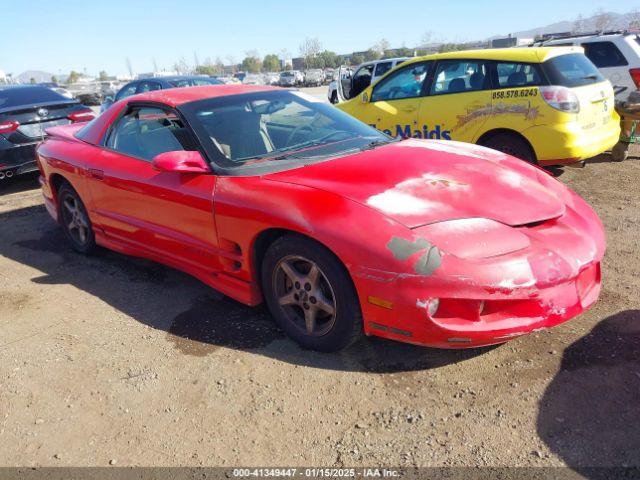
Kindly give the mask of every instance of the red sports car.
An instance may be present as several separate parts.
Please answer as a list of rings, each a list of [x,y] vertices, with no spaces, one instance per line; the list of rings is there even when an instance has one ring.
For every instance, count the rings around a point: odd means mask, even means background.
[[[190,273],[212,287],[241,302],[254,306],[265,301],[280,327],[303,347],[332,352],[348,345],[364,333],[427,346],[454,348],[494,344],[566,321],[594,304],[601,287],[600,264],[605,248],[604,230],[596,214],[582,199],[542,170],[494,150],[448,141],[396,140],[301,92],[274,88],[229,85],[149,92],[122,100],[88,124],[52,128],[37,152],[46,207],[78,252],[89,253],[99,245],[122,253],[148,258]]]

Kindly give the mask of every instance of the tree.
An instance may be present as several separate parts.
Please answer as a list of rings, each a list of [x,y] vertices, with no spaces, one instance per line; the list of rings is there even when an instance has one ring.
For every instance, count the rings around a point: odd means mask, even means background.
[[[419,47],[424,47],[428,45],[433,42],[433,32],[429,30],[427,30],[422,34]]]
[[[365,62],[366,61],[364,56],[359,54],[356,54],[351,57],[351,65],[355,65],[356,66],[361,64]]]
[[[58,81],[58,80],[57,76],[53,75],[52,75],[50,79],[50,80],[52,83],[56,83],[57,85]]]
[[[67,83],[72,84],[76,83],[80,77],[80,74],[77,72],[73,70],[72,70],[69,75],[67,81]]]
[[[640,29],[640,11],[637,9],[635,9],[630,12],[629,17],[627,28],[633,30],[635,30]]]
[[[257,51],[253,50],[245,52],[246,56],[243,60],[241,66],[244,71],[251,73],[260,73],[262,66],[262,62]]]
[[[174,70],[180,75],[187,74],[191,71],[188,65],[184,56],[182,56],[178,61],[174,63]]]
[[[103,70],[99,72],[99,80],[102,81],[106,81],[108,80],[108,76],[107,72]]]
[[[34,77],[30,77],[30,84],[34,84],[36,83],[36,79]]]
[[[382,38],[374,45],[372,49],[379,53],[380,57],[384,56],[384,52],[390,49],[390,43],[387,39],[383,38]]]
[[[318,63],[317,58],[320,53],[322,49],[322,44],[318,38],[311,38],[307,37],[300,46],[300,54],[304,59],[305,68],[312,68],[316,67]]]
[[[369,49],[364,53],[364,57],[365,61],[374,61],[380,59],[381,55],[380,53],[373,49]]]
[[[594,18],[594,24],[597,31],[604,31],[611,28],[612,22],[612,18],[611,14],[606,12],[601,8],[596,11]]]
[[[585,22],[584,18],[582,14],[579,14],[574,22],[573,26],[572,33],[577,33],[584,32],[585,30]]]
[[[217,56],[215,60],[214,65],[215,70],[217,75],[223,75],[225,70],[223,61],[222,61],[221,57]]]
[[[385,52],[383,58],[406,57],[410,57],[414,56],[415,53],[413,49],[408,48],[405,46],[402,47],[392,52],[390,51]]]
[[[280,61],[277,55],[273,54],[269,54],[264,57],[262,64],[264,70],[268,72],[278,72],[280,69]]]
[[[213,65],[209,65],[203,64],[204,65],[200,65],[196,66],[195,71],[196,74],[204,75],[208,75],[211,76],[216,74],[215,68]]]
[[[325,51],[320,52],[318,56],[319,61],[322,65],[322,68],[336,68],[340,66],[340,60],[338,56],[335,52],[327,50],[323,50]]]
[[[225,58],[227,61],[228,65],[230,65],[233,73],[235,73],[237,69],[237,64],[234,56],[229,54]]]

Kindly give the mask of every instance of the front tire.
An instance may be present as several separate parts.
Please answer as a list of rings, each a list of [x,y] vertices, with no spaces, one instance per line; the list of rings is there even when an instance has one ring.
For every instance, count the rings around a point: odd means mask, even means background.
[[[94,253],[97,247],[95,241],[95,237],[91,223],[85,207],[77,192],[68,184],[63,184],[60,188],[58,194],[58,207],[60,222],[64,232],[72,247],[76,251],[83,254],[89,254]]]
[[[529,163],[535,164],[537,163],[535,155],[530,146],[523,140],[517,136],[503,133],[500,133],[492,136],[481,144],[486,147],[494,149],[523,160]]]
[[[347,347],[359,339],[362,334],[362,318],[357,293],[345,267],[331,252],[321,245],[309,239],[293,235],[279,238],[266,251],[262,264],[262,289],[268,308],[278,324],[289,336],[304,348],[325,352],[334,352]]]

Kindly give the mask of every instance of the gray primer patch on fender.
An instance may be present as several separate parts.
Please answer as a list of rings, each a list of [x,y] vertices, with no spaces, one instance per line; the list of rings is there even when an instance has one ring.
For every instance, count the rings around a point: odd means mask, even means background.
[[[421,275],[431,275],[441,264],[441,257],[439,249],[424,238],[419,238],[413,242],[399,237],[393,237],[386,246],[392,251],[395,258],[399,260],[406,260],[415,253],[423,252],[414,265],[414,271]]]
[[[399,237],[393,237],[386,246],[392,251],[395,258],[399,260],[406,260],[412,255],[426,249],[431,248],[431,244],[424,238],[420,238],[413,242],[407,240]]]
[[[414,269],[416,273],[424,275],[431,275],[441,264],[441,257],[439,249],[435,246],[431,246],[429,250],[421,255],[414,265]]]

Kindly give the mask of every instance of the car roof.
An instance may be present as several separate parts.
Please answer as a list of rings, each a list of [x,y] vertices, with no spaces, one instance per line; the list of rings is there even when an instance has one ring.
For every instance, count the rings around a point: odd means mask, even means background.
[[[272,90],[283,90],[277,87],[240,84],[225,84],[221,85],[199,86],[185,88],[175,88],[151,91],[130,96],[126,100],[127,102],[136,101],[144,101],[161,103],[173,107],[198,100],[257,92]]]
[[[406,62],[408,64],[419,61],[445,59],[468,59],[491,60],[500,60],[531,63],[541,63],[553,57],[571,53],[584,53],[584,48],[575,46],[568,46],[566,47],[529,47],[486,49],[467,50],[432,54],[420,57],[415,57]]]
[[[410,57],[396,57],[392,58],[388,58],[375,60],[373,60],[361,63],[359,66],[368,65],[375,65],[381,63],[392,62],[403,61],[407,61],[408,59],[412,60],[414,58]]]

